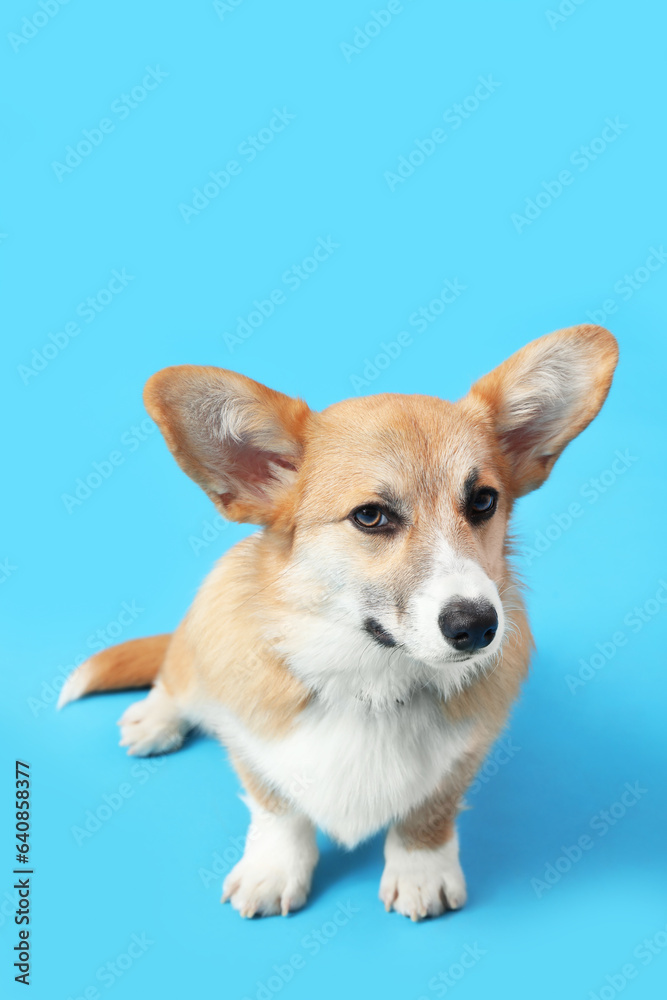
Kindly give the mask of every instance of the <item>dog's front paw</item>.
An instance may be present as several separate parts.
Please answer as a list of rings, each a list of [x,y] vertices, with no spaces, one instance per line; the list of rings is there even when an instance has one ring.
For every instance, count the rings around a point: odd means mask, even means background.
[[[292,814],[272,814],[248,799],[253,816],[243,857],[224,880],[222,902],[230,901],[232,905],[243,917],[285,915],[303,907],[309,894],[313,872],[318,856],[313,825],[304,817]]]
[[[222,903],[229,900],[234,908],[244,917],[280,915],[286,915],[301,908],[305,905],[310,888],[311,872],[292,870],[281,865],[278,859],[273,862],[261,862],[255,857],[244,857],[234,868],[226,878],[223,885]]]
[[[434,849],[407,849],[394,829],[388,833],[385,849],[386,862],[380,886],[380,899],[384,902],[387,912],[392,909],[416,921],[423,918],[439,916],[448,909],[458,909],[465,904],[467,895],[464,875],[458,859],[458,843],[456,834],[445,844]]]

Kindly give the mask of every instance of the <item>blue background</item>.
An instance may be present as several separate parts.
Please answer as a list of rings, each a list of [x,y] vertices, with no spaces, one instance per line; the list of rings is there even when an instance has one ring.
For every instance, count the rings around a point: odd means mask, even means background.
[[[5,123],[8,201],[1,222],[7,310],[2,387],[6,511],[0,592],[4,618],[1,975],[13,997],[11,888],[13,759],[29,759],[33,776],[33,998],[112,996],[331,997],[511,997],[613,997],[627,962],[637,969],[626,996],[655,999],[667,980],[667,949],[645,964],[644,938],[665,944],[665,609],[664,490],[665,265],[627,280],[667,238],[664,196],[664,14],[657,3],[565,3],[558,21],[547,2],[471,3],[410,0],[363,48],[342,50],[371,18],[371,0],[316,4],[244,0],[232,6],[71,2],[34,30],[37,0],[12,0],[3,12]],[[463,862],[471,895],[465,911],[420,925],[384,911],[376,896],[382,865],[379,838],[348,854],[325,842],[310,905],[288,919],[246,921],[218,902],[221,874],[205,885],[218,857],[233,858],[247,822],[235,777],[216,743],[201,737],[145,772],[118,749],[115,722],[132,693],[90,698],[57,715],[52,704],[64,673],[90,650],[97,629],[124,639],[173,629],[212,563],[250,528],[220,525],[204,495],[180,472],[142,411],[141,390],[148,375],[167,364],[195,363],[234,368],[321,408],[356,391],[365,367],[404,330],[415,339],[362,390],[461,395],[476,377],[543,332],[600,318],[619,337],[622,359],[610,397],[598,420],[570,447],[543,489],[521,502],[514,527],[539,651],[510,727],[511,758],[490,764],[461,821]],[[409,326],[409,315],[435,298],[446,278],[466,288],[423,333]],[[233,158],[243,169],[187,223],[182,206]],[[277,287],[286,299],[233,351],[226,335]],[[386,176],[439,126],[448,137],[392,191]],[[309,255],[320,237],[339,246],[296,290],[282,275]],[[531,884],[584,834],[594,845],[546,890]],[[121,455],[108,478],[68,512],[64,498],[114,451]],[[295,116],[249,163],[239,144],[269,125],[276,107]],[[115,126],[67,173],[53,166],[105,117]],[[528,225],[512,219],[565,169],[573,179]],[[133,277],[89,323],[76,308],[108,285],[114,269]],[[77,844],[76,829],[126,782],[131,792],[90,837]],[[465,120],[442,116],[491,74],[495,89]],[[640,798],[601,835],[599,814],[619,801],[626,782],[639,782]],[[168,75],[128,112],[113,111],[155,66]],[[134,933],[153,943],[120,974],[96,971],[124,954]],[[480,956],[458,981],[458,960],[468,945]],[[276,972],[296,953],[304,960],[288,982]],[[619,133],[603,150],[597,142],[610,117]],[[355,911],[333,934],[333,919],[348,902]],[[567,681],[581,670],[591,678],[571,691]],[[81,331],[68,341],[58,334],[75,321]]]

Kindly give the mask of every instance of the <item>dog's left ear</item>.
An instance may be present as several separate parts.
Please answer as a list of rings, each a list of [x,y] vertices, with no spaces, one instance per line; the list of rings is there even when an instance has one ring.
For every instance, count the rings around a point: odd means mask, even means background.
[[[500,446],[509,459],[514,496],[521,496],[540,486],[548,476],[556,460],[567,444],[583,430],[598,413],[608,393],[618,357],[618,348],[615,338],[604,328],[592,325],[580,325],[555,332],[531,342],[473,385],[464,403],[492,423]]]

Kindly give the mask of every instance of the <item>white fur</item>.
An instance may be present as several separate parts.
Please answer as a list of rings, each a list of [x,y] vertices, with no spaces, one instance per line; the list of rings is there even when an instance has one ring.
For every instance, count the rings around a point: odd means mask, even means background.
[[[494,661],[495,639],[490,654],[463,659],[447,645],[437,626],[437,616],[447,598],[447,586],[453,596],[488,596],[502,612],[496,587],[474,562],[455,558],[441,546],[434,557],[433,573],[416,602],[435,606],[432,625],[439,633],[439,647],[431,662],[415,658],[402,646],[391,648],[379,645],[362,628],[369,613],[350,579],[332,580],[326,561],[308,556],[296,561],[296,569],[284,578],[285,596],[281,622],[274,629],[266,622],[266,638],[313,695],[311,702],[295,719],[292,728],[280,738],[266,739],[249,730],[227,707],[209,701],[187,706],[187,715],[212,732],[270,788],[342,844],[351,847],[402,817],[433,794],[472,744],[470,725],[449,722],[441,703]],[[293,594],[318,595],[300,607]],[[441,578],[446,560],[453,582]],[[197,628],[196,604],[190,626]]]
[[[91,660],[87,660],[74,670],[67,678],[61,690],[56,707],[60,709],[69,703],[81,697],[87,691],[91,675]]]
[[[352,847],[398,818],[402,817],[435,791],[447,772],[468,748],[468,726],[448,724],[432,691],[416,690],[402,703],[378,710],[352,693],[332,706],[317,697],[300,715],[291,731],[281,739],[265,740],[253,734],[226,709],[208,704],[202,711],[202,722],[210,729],[270,787],[278,791],[296,809],[345,846]]]
[[[137,756],[145,756],[173,751],[180,747],[189,726],[182,717],[176,703],[158,682],[151,690],[147,697],[130,705],[118,722],[121,730],[119,745],[128,747],[127,754]]]
[[[457,555],[445,539],[441,538],[436,546],[430,572],[422,586],[418,588],[412,596],[407,609],[406,642],[414,657],[432,663],[442,663],[460,655],[444,642],[438,623],[439,615],[451,601],[457,598],[469,599],[473,601],[486,600],[494,607],[498,616],[498,627],[494,640],[479,654],[462,662],[466,671],[472,666],[491,659],[500,649],[505,631],[505,617],[501,600],[496,585],[475,561]]]
[[[268,812],[249,795],[245,798],[252,816],[243,857],[226,878],[223,887],[222,902],[229,900],[242,916],[286,914],[303,906],[309,893],[313,871],[318,859],[314,826],[304,817],[292,813],[280,814]]]
[[[415,685],[430,685],[446,699],[470,682],[476,674],[494,665],[506,635],[506,618],[498,589],[478,563],[457,554],[441,533],[434,537],[432,560],[421,584],[411,595],[403,614],[398,611],[394,596],[384,593],[381,586],[371,587],[365,577],[358,577],[354,562],[346,563],[343,551],[331,559],[336,536],[325,534],[316,545],[311,539],[296,547],[292,564],[282,581],[284,607],[289,609],[276,632],[267,631],[267,641],[275,644],[296,674],[307,684],[315,689],[341,687],[345,691],[364,687],[372,698],[384,699],[387,691],[391,701]],[[437,622],[446,605],[456,597],[490,601],[498,614],[498,628],[493,643],[473,655],[460,654],[447,643]],[[364,620],[374,617],[398,643],[392,650],[379,647],[363,630]],[[295,601],[295,594],[307,594],[311,598],[300,607]]]
[[[324,702],[333,707],[350,700],[351,696],[377,710],[394,708],[398,700],[408,700],[415,689],[428,687],[446,697],[459,686],[460,664],[448,664],[441,670],[415,659],[402,647],[383,647],[363,631],[358,612],[350,608],[347,613],[338,617],[331,614],[290,614],[281,636],[274,639],[278,650],[289,664],[293,673]]]
[[[385,846],[385,867],[381,881],[379,895],[387,910],[393,909],[413,920],[440,915],[447,909],[457,909],[464,905],[467,897],[465,879],[459,861],[458,837],[456,833],[444,844],[434,849],[407,849],[393,828],[387,835]]]

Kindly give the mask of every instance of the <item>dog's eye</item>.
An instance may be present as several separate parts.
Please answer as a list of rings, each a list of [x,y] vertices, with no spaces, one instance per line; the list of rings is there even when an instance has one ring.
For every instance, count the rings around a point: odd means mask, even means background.
[[[353,521],[359,526],[366,529],[375,529],[384,527],[390,523],[386,515],[380,507],[373,505],[367,505],[354,510],[351,516]]]
[[[473,509],[478,512],[488,512],[495,505],[496,499],[495,495],[487,491],[480,491],[474,498],[472,504]]]
[[[496,491],[491,489],[479,489],[473,496],[470,503],[470,507],[473,517],[480,519],[490,517],[495,511],[497,505],[498,495]]]

